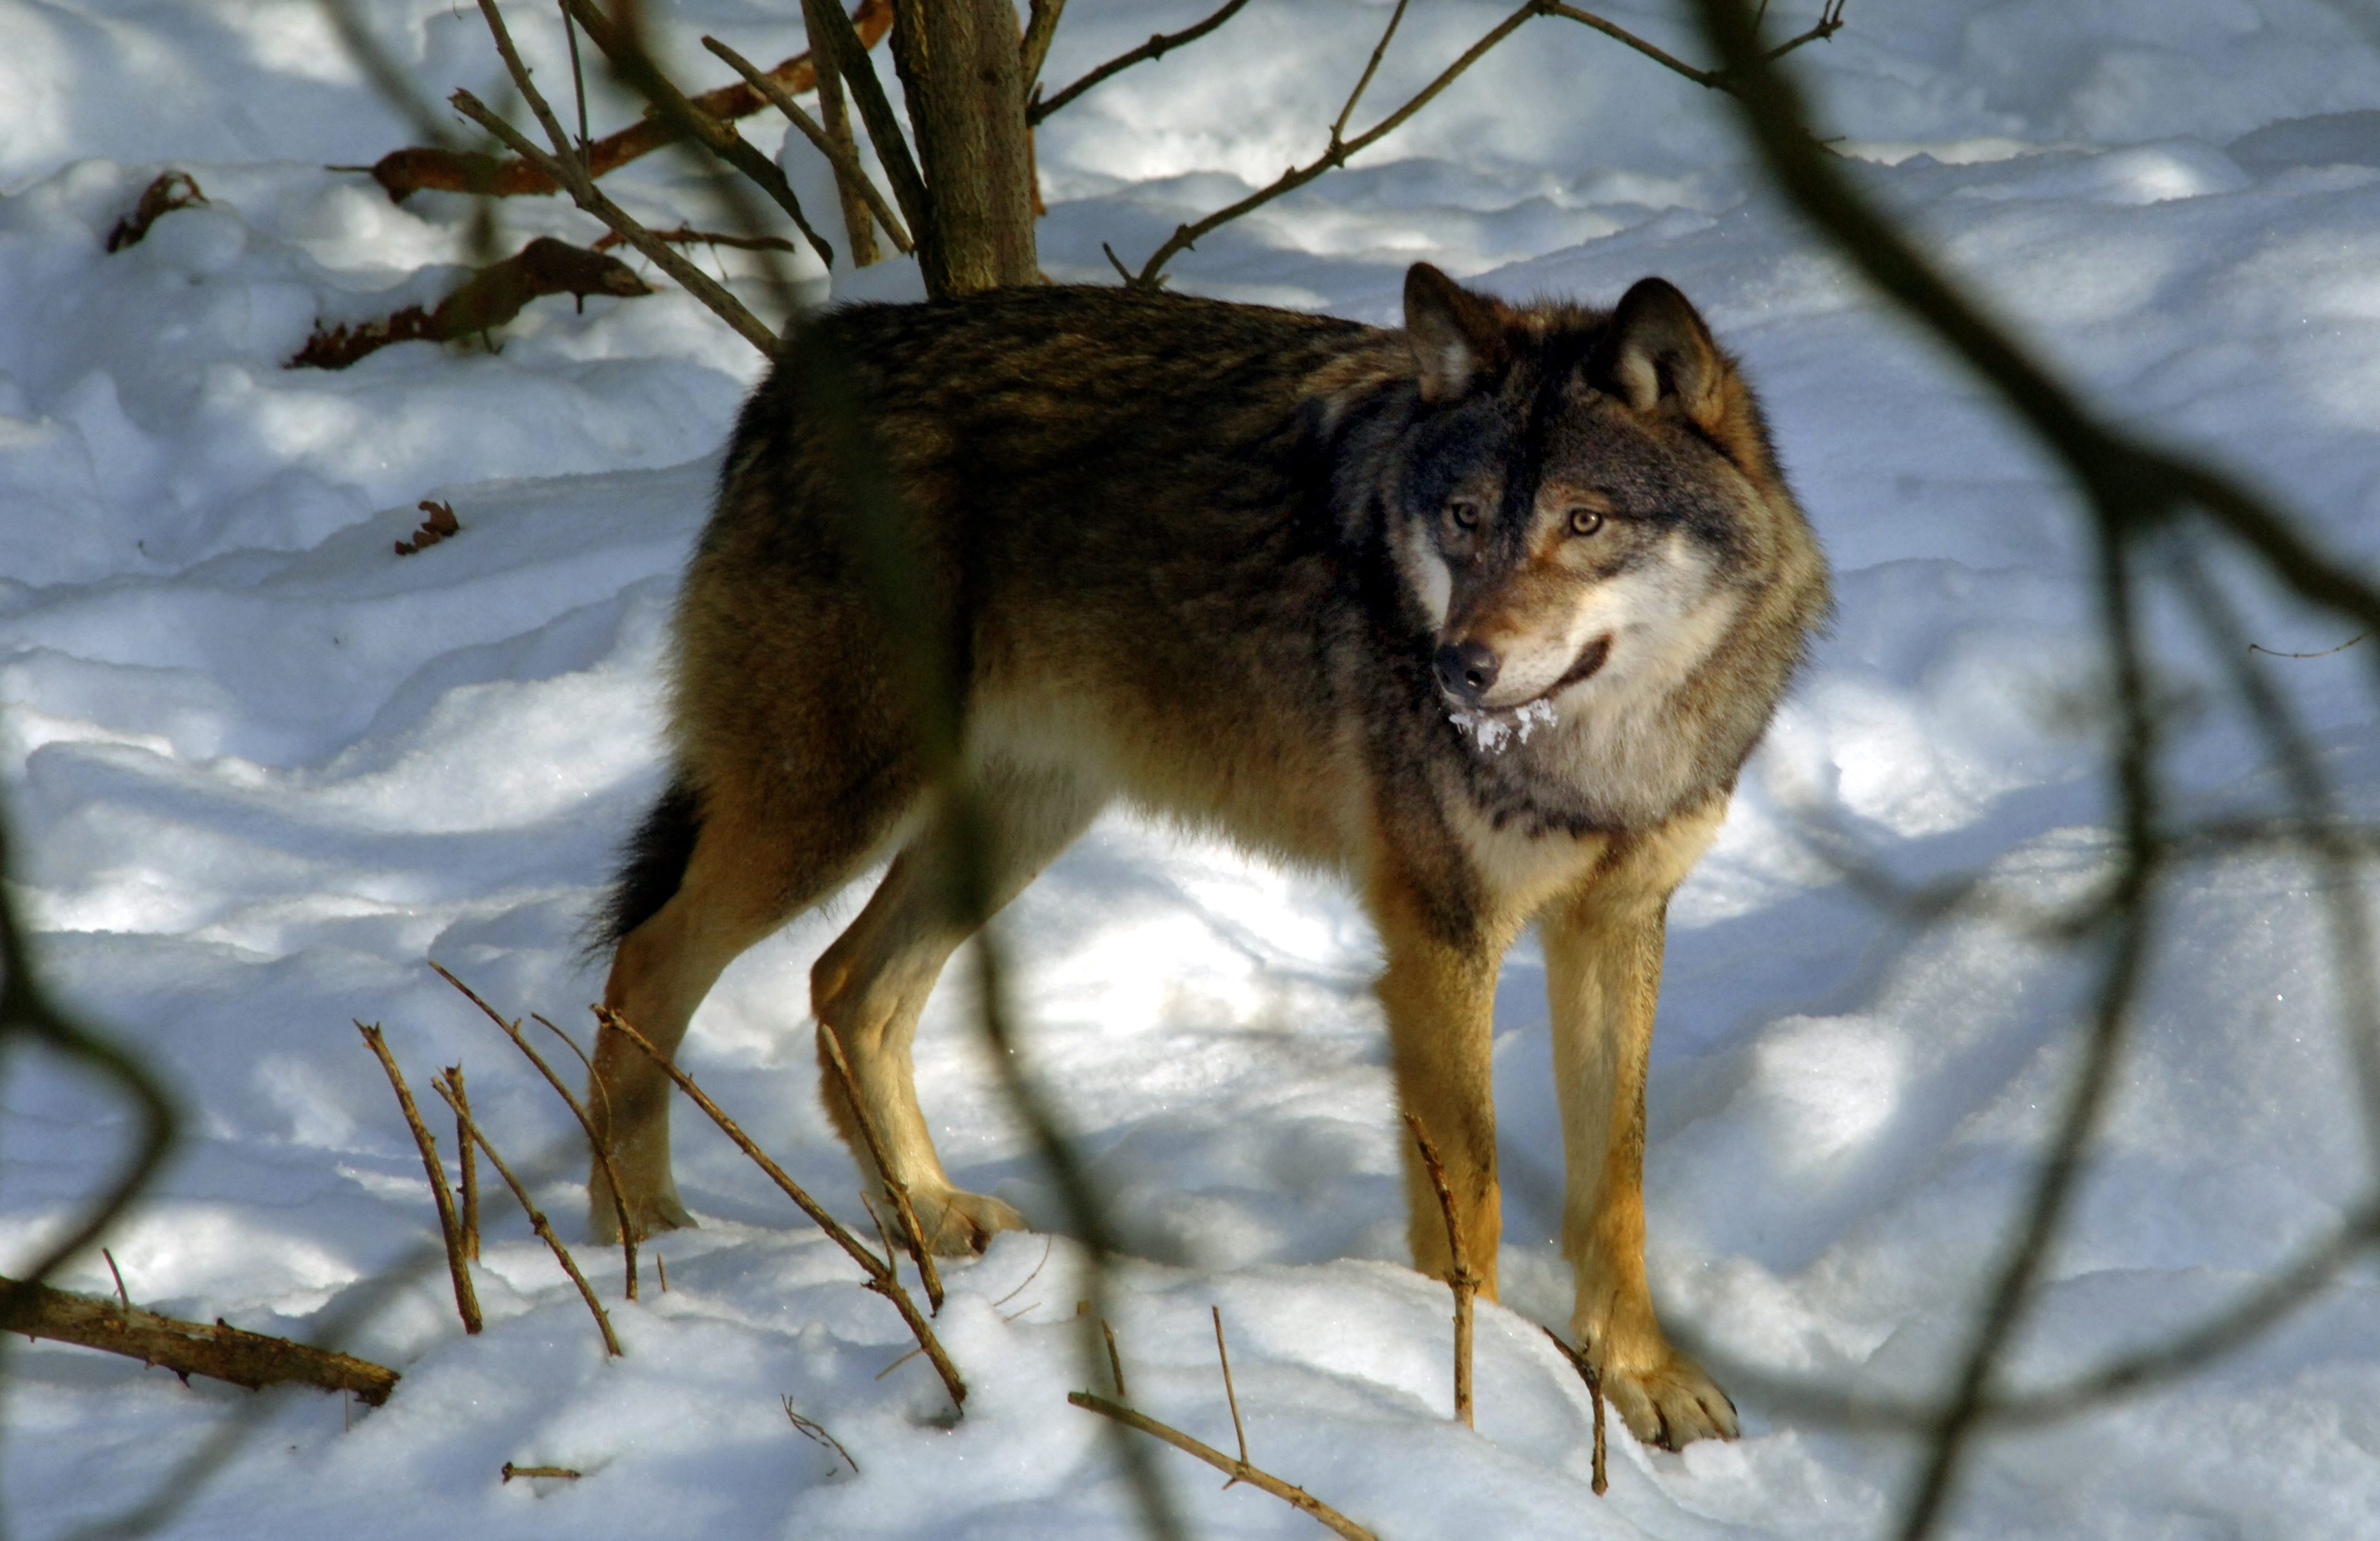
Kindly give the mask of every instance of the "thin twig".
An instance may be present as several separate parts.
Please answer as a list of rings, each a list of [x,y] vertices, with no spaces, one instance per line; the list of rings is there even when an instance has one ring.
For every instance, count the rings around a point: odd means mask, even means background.
[[[1467,1426],[1473,1426],[1474,1299],[1481,1282],[1472,1265],[1442,1162],[1417,1116],[1408,1111],[1403,1116],[1417,1146],[1425,1168],[1442,1211],[1448,1233],[1451,1259],[1449,1281],[1454,1301],[1454,1389],[1455,1415]]]
[[[567,1248],[556,1235],[543,1212],[538,1208],[525,1186],[518,1181],[482,1130],[478,1127],[459,1099],[458,1090],[443,1078],[433,1078],[432,1086],[454,1110],[466,1135],[476,1142],[521,1206],[538,1236],[543,1240],[577,1290],[595,1320],[609,1356],[622,1356],[623,1351],[603,1307]]]
[[[715,37],[705,35],[700,41],[705,47],[735,68],[787,118],[829,162],[840,183],[856,191],[899,251],[908,255],[915,246],[905,225],[860,164],[852,147],[835,140],[822,125],[810,117],[790,96],[743,56]]]
[[[398,1064],[387,1048],[379,1025],[366,1025],[358,1020],[354,1024],[384,1069],[426,1170],[443,1236],[458,1311],[468,1335],[482,1331],[482,1317],[466,1259],[459,1222],[433,1136],[422,1121]]]
[[[1346,99],[1330,129],[1330,141],[1336,145],[1342,138],[1346,125],[1371,82],[1405,14],[1408,0],[1398,0],[1357,81]]]
[[[437,973],[475,1005],[509,1037],[574,1114],[612,1191],[624,1255],[625,1295],[631,1302],[638,1298],[637,1228],[630,1221],[620,1180],[610,1155],[584,1105],[527,1040],[516,1022],[505,1020],[479,994],[434,960],[424,960]],[[463,1091],[460,1075],[455,1072],[455,1089],[458,1095]],[[470,1224],[476,1236],[476,1217]]]
[[[540,150],[467,91],[457,90],[450,99],[454,106],[564,187],[577,206],[603,222],[763,354],[774,358],[779,339],[727,290],[662,242],[605,196],[579,169]]]
[[[1100,1322],[1116,1396],[1120,1401],[1129,1401],[1129,1395],[1116,1338],[1110,1324],[1103,1317]],[[1245,1448],[1244,1435],[1240,1442],[1244,1457]],[[1236,1406],[1234,1402],[1235,1429],[1237,1426]]]
[[[859,1469],[856,1461],[839,1440],[821,1424],[796,1412],[791,1394],[781,1399],[783,1409],[791,1424],[796,1430],[813,1440],[829,1446],[840,1456],[855,1475],[858,1474]]]
[[[1598,1498],[1608,1491],[1606,1426],[1606,1405],[1600,1372],[1584,1354],[1552,1329],[1540,1324],[1540,1329],[1584,1381],[1590,1395],[1592,1427],[1592,1490]]]
[[[464,1074],[459,1064],[446,1068],[460,1110],[456,1124],[457,1135],[460,1198],[460,1223],[465,1251],[471,1262],[480,1261],[481,1253],[476,1148],[466,1134],[465,1124],[469,1110]]]
[[[1239,1462],[1243,1467],[1248,1464],[1247,1444],[1229,1364],[1219,1304],[1210,1305],[1220,1363],[1237,1443]],[[1114,1348],[1111,1331],[1108,1338],[1111,1353]],[[1224,1485],[1227,1488],[1239,1479],[1235,1476]],[[1119,1383],[1119,1397],[1123,1393]]]
[[[581,1478],[584,1474],[578,1470],[556,1465],[518,1465],[506,1461],[501,1469],[503,1482],[507,1483],[516,1478],[539,1478],[574,1480]]]
[[[2247,643],[2246,651],[2284,659],[2298,660],[2319,659],[2345,651],[2366,640],[2372,634],[2367,630],[2333,648],[2311,652],[2283,651],[2265,648],[2253,642]]]
[[[944,1298],[941,1277],[905,1183],[893,1166],[873,1119],[861,1098],[859,1086],[844,1053],[837,1031],[822,1020],[818,1025],[819,1040],[862,1134],[864,1143],[894,1210],[904,1242],[918,1269],[932,1312],[937,1315]]]
[[[1154,34],[1144,43],[1099,66],[1045,100],[1038,97],[1027,104],[1026,115],[1028,127],[1035,126],[1052,114],[1116,74],[1137,64],[1156,60],[1172,50],[1202,38],[1223,24],[1246,5],[1247,0],[1226,0],[1225,4],[1199,22],[1172,34]],[[1026,91],[1032,91],[1039,59],[1027,60],[1035,67],[1026,73]]]
[[[599,1019],[647,1055],[807,1216],[868,1274],[868,1288],[890,1300],[907,1324],[950,1394],[953,1404],[963,1410],[967,1389],[931,1328],[886,1260],[875,1256],[790,1177],[684,1071],[658,1050],[643,1034],[616,1013],[598,1007]]]
[[[780,207],[830,269],[834,261],[832,248],[810,223],[780,166],[740,136],[732,122],[710,115],[665,75],[631,27],[616,27],[592,0],[561,0],[620,76],[657,109],[664,119],[682,125],[687,134],[724,164],[742,174]],[[492,9],[495,0],[480,0],[484,11]]]
[[[1121,1404],[1091,1393],[1077,1391],[1067,1394],[1070,1403],[1160,1439],[1226,1474],[1235,1482],[1246,1482],[1300,1509],[1348,1541],[1378,1541],[1375,1534],[1309,1493],[1241,1460],[1237,1460],[1173,1427]]]
[[[115,1283],[120,1304],[128,1313],[133,1309],[122,1273],[112,1255],[112,1250],[103,1247],[102,1252]]]
[[[1351,140],[1333,139],[1321,156],[1303,166],[1292,167],[1269,186],[1194,223],[1180,225],[1149,258],[1132,282],[1135,287],[1154,288],[1166,262],[1216,228],[1310,182],[1393,131],[1423,108],[1478,60],[1526,21],[1547,10],[1551,0],[1526,0],[1430,82],[1371,128]]]
[[[1685,63],[1657,45],[1602,17],[1566,4],[1551,3],[1545,7],[1548,12],[1579,23],[1609,37],[1675,73],[1706,88],[1734,93],[1735,77],[1727,69],[1704,70]],[[1810,43],[1828,40],[1844,26],[1842,12],[1847,0],[1827,0],[1815,23],[1810,29],[1768,49],[1762,56],[1764,62],[1773,62]]]
[[[583,66],[578,42],[577,27],[568,6],[564,0],[556,0],[565,27],[577,110],[578,159],[582,169],[592,174]]]

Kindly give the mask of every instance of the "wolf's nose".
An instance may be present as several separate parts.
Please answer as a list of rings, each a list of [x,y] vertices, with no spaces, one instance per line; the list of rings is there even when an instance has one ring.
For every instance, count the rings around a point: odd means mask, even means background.
[[[1493,650],[1476,640],[1442,646],[1434,656],[1434,673],[1443,691],[1460,699],[1476,704],[1493,685],[1499,673],[1500,662]]]

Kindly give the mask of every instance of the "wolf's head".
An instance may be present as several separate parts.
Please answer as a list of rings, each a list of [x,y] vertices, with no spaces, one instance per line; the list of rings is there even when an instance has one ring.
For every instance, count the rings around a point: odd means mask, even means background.
[[[1526,727],[1596,703],[1667,697],[1750,624],[1789,670],[1824,599],[1823,565],[1777,466],[1751,390],[1683,295],[1658,277],[1640,280],[1609,313],[1565,306],[1512,307],[1462,288],[1433,266],[1415,265],[1405,282],[1406,331],[1420,404],[1402,436],[1388,533],[1398,573],[1429,627],[1436,684],[1457,719],[1490,726],[1482,745],[1501,741],[1496,723]],[[1784,680],[1779,670],[1758,710],[1762,722]]]

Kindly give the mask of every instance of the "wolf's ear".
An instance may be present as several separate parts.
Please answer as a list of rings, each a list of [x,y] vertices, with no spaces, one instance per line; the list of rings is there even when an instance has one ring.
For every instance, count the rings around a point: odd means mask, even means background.
[[[1706,430],[1716,428],[1723,410],[1723,389],[1727,368],[1703,320],[1682,294],[1665,280],[1648,276],[1635,283],[1621,300],[1589,364],[1589,375],[1597,384],[1613,392],[1639,412],[1651,412],[1666,399],[1673,399],[1687,417]]]
[[[1422,399],[1435,402],[1459,395],[1483,376],[1500,370],[1508,359],[1504,329],[1494,302],[1462,288],[1439,269],[1427,263],[1415,263],[1409,269],[1404,286],[1405,327],[1415,362]]]

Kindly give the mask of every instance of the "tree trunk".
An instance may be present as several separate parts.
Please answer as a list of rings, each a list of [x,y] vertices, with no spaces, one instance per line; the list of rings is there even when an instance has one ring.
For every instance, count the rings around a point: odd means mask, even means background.
[[[931,227],[916,233],[926,285],[938,297],[1004,285],[1040,283],[1033,216],[1034,177],[1025,117],[1016,14],[1009,0],[895,0],[892,43],[932,207]]]

